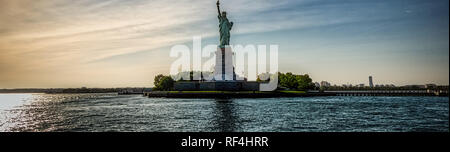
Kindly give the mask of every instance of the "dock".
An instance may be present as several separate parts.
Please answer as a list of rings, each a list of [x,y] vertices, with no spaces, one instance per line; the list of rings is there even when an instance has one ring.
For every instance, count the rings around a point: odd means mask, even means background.
[[[437,91],[433,90],[370,90],[366,91],[331,91],[327,93],[332,93],[336,96],[443,96],[441,97],[449,96],[448,91],[442,90]]]

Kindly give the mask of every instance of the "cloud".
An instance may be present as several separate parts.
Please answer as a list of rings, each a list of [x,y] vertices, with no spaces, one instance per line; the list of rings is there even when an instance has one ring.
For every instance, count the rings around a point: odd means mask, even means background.
[[[0,0],[0,80],[11,80],[16,75],[21,74],[25,77],[44,72],[62,71],[69,69],[77,70],[81,68],[83,72],[98,70],[90,67],[98,67],[99,61],[120,62],[111,59],[115,59],[144,51],[154,51],[169,46],[191,41],[192,36],[214,37],[218,35],[217,28],[217,12],[214,0],[102,0],[79,0],[75,1],[65,0]],[[419,6],[423,6],[422,1],[402,4],[402,1],[373,1],[351,0],[336,1],[322,0],[227,0],[221,2],[222,10],[229,12],[230,20],[234,21],[236,26],[233,30],[233,37],[241,34],[258,33],[294,29],[300,29],[323,26],[382,20],[397,19],[416,13]],[[399,3],[405,7],[399,10],[392,8],[392,3]],[[148,61],[161,58],[153,56]],[[38,81],[40,78],[29,78]],[[142,66],[140,65],[126,65],[130,66]]]
[[[217,35],[217,30],[215,1],[165,0],[154,1],[134,0],[120,0],[104,1],[98,0],[60,1],[47,1],[18,0],[14,1],[2,1],[2,12],[0,17],[3,22],[0,29],[4,33],[1,37],[3,46],[8,45],[24,45],[28,47],[20,47],[13,51],[5,51],[6,55],[29,54],[45,54],[47,58],[52,58],[51,54],[63,51],[69,54],[75,54],[69,58],[80,58],[84,61],[95,60],[104,57],[130,53],[140,50],[158,48],[189,40],[193,35],[213,36]],[[352,14],[344,16],[333,15],[343,4],[335,3],[323,6],[316,6],[300,10],[293,8],[311,4],[318,1],[285,1],[281,2],[273,0],[252,1],[248,0],[232,0],[222,2],[223,10],[229,11],[237,26],[233,34],[240,34],[273,31],[350,22],[362,19],[354,14],[360,10],[354,10]],[[61,57],[62,61],[67,60]]]

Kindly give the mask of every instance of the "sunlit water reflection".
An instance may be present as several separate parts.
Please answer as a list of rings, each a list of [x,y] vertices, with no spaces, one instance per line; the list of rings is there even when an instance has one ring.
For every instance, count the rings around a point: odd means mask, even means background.
[[[365,132],[376,131],[449,131],[449,97],[330,97],[241,99],[220,100],[210,99],[184,99],[148,98],[136,95],[130,96],[119,96],[115,94],[0,94],[0,131],[150,131],[165,132],[169,131],[184,132],[206,132],[232,132],[236,131],[255,132],[265,131],[274,132],[296,131],[321,132],[361,131]]]

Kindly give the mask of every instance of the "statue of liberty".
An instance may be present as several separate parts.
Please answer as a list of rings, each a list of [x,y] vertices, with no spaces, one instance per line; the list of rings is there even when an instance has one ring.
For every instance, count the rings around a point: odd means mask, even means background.
[[[220,6],[219,0],[218,0],[216,4],[217,4],[217,7],[219,15],[218,14],[219,23],[220,41],[219,49],[220,48],[224,49],[226,45],[229,45],[230,37],[230,30],[232,29],[233,23],[234,22],[229,22],[229,20],[227,18],[227,14],[225,11],[221,12],[220,9],[219,4]]]

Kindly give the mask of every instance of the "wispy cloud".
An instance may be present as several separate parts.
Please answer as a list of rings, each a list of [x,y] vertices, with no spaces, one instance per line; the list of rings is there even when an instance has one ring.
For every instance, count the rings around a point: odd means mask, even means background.
[[[43,1],[29,0],[0,0],[0,81],[20,80],[25,79],[38,81],[43,77],[48,78],[47,73],[39,77],[40,73],[70,70],[89,73],[97,70],[98,67],[106,68],[95,61],[105,61],[114,62],[115,57],[126,56],[140,52],[153,50],[185,42],[191,41],[192,36],[214,37],[218,35],[215,0],[85,0],[72,1],[68,0],[47,0]],[[333,1],[323,0],[222,0],[222,10],[229,12],[230,20],[234,21],[236,25],[232,33],[235,37],[241,34],[270,32],[284,30],[297,29],[353,23],[406,18],[412,16],[425,5],[435,6],[434,2],[416,1],[407,3],[403,1],[374,1],[352,0]],[[164,57],[152,57],[148,59],[151,64],[159,64],[151,61],[163,59]],[[107,71],[114,71],[116,67],[110,67]],[[393,3],[400,7],[392,8]],[[64,76],[56,73],[54,77]],[[132,66],[148,66],[147,65],[129,65]],[[18,77],[13,75],[23,75]]]
[[[5,51],[6,55],[28,53],[35,54],[45,54],[45,58],[52,58],[52,54],[62,52],[76,55],[69,58],[78,58],[84,61],[96,60],[100,58],[129,53],[145,49],[149,50],[189,40],[193,35],[213,36],[217,35],[215,1],[164,0],[156,1],[130,0],[125,1],[121,0],[101,1],[92,0],[68,1],[61,0],[57,1],[44,1],[19,0],[15,1],[4,1],[1,16],[2,23],[1,28],[4,33],[2,37],[3,47],[14,46],[14,51]],[[356,9],[345,16],[338,16],[343,14],[334,14],[338,7],[345,7],[338,3],[323,6],[300,9],[292,9],[303,5],[309,5],[317,1],[285,1],[281,2],[273,0],[253,1],[232,0],[223,2],[223,9],[230,12],[232,18],[238,25],[233,34],[273,31],[358,21],[365,18],[355,15],[360,10]],[[62,62],[67,59],[61,58]]]

